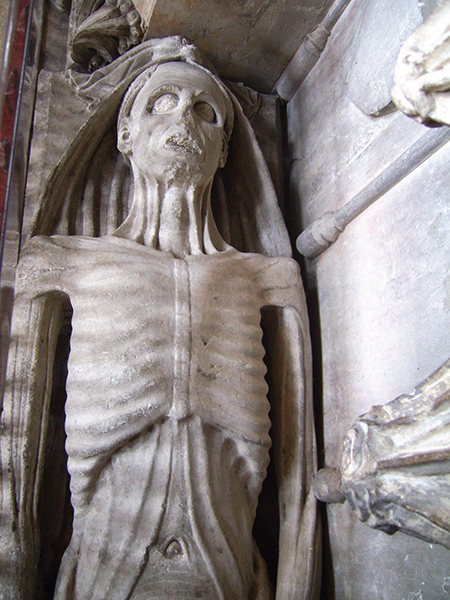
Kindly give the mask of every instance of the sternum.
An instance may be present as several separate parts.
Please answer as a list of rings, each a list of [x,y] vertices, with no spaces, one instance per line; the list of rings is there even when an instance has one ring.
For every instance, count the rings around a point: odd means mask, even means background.
[[[186,418],[189,414],[190,409],[189,402],[189,389],[192,335],[191,328],[191,310],[189,269],[187,263],[182,260],[175,259],[173,270],[175,285],[175,323],[174,346],[174,369],[172,403],[168,417],[178,420]]]

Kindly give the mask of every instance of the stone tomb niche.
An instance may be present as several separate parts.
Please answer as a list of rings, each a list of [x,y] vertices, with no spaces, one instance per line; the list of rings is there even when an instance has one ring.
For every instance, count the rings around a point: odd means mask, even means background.
[[[69,21],[69,49],[92,29],[102,36],[114,20],[118,43],[97,46],[86,68],[64,69],[55,49],[64,50],[65,41],[54,32],[59,17],[54,6],[48,7],[41,69],[39,76],[16,287],[3,417],[2,454],[2,598],[114,599],[165,598],[314,598],[317,591],[318,526],[311,482],[316,465],[311,399],[311,359],[306,305],[298,267],[293,259],[275,189],[281,197],[278,106],[275,100],[237,84],[222,81],[211,64],[190,43],[178,37],[142,42],[142,25],[129,5],[122,9],[74,3]],[[80,27],[79,10],[87,10]]]
[[[41,599],[240,598],[317,598],[320,542],[311,485],[316,461],[312,420],[309,328],[302,286],[284,225],[280,151],[280,107],[276,99],[234,82],[242,79],[264,92],[272,89],[290,58],[295,20],[274,54],[269,18],[282,3],[288,15],[310,10],[296,2],[208,4],[200,30],[184,2],[173,21],[160,18],[167,3],[74,1],[69,11],[60,3],[37,5],[33,26],[33,58],[27,66],[22,113],[31,121],[35,81],[37,92],[24,205],[10,206],[1,296],[13,296],[15,240],[21,240],[1,437],[1,598]],[[318,288],[322,330],[325,463],[335,467],[315,478],[317,497],[331,503],[328,510],[332,564],[325,569],[323,597],[345,598],[349,588],[361,600],[384,578],[386,567],[395,568],[397,593],[412,597],[392,559],[408,548],[441,556],[448,545],[448,362],[432,376],[420,363],[422,384],[412,393],[387,401],[420,383],[414,378],[384,389],[383,406],[370,410],[370,385],[355,391],[355,375],[374,373],[376,366],[365,351],[352,353],[367,364],[352,363],[348,374],[333,343],[358,344],[367,336],[379,349],[371,327],[355,328],[366,307],[346,304],[356,287],[369,285],[374,305],[381,306],[363,269],[354,271],[354,286],[342,282],[343,265],[357,257],[371,261],[367,248],[378,243],[367,210],[336,242],[317,230],[315,242],[337,243],[308,267]],[[414,2],[398,4],[399,17],[382,23],[374,15],[390,11],[390,2],[368,2],[364,7],[355,0],[340,20],[320,62],[288,105],[294,198],[305,225],[324,214],[331,224],[344,200],[337,192],[353,195],[366,166],[389,169],[395,153],[378,153],[376,143],[350,161],[339,147],[365,129],[403,152],[417,137],[434,138],[394,109],[390,100],[391,70],[405,27],[415,27],[425,9]],[[213,35],[215,24],[235,9],[239,26],[226,44]],[[425,541],[354,528],[350,508],[369,526],[391,533],[399,529]],[[365,544],[379,549],[355,575],[354,558]],[[370,46],[395,40],[381,62]],[[311,37],[286,72],[289,79],[313,41]],[[434,152],[448,140],[446,130],[435,133]],[[312,31],[326,5],[309,12]],[[384,378],[376,377],[372,391],[377,403]],[[189,37],[152,38],[187,32],[174,25],[185,22]],[[446,105],[448,95],[438,80],[434,90]],[[251,48],[256,39],[263,52],[253,62]],[[411,193],[400,203],[410,220]],[[345,315],[351,327],[339,331],[339,318]],[[448,591],[433,574],[432,589]],[[376,260],[375,283],[386,267]],[[26,135],[22,136],[19,153],[24,164]],[[383,76],[361,80],[378,67]],[[238,38],[248,25],[255,37]],[[344,435],[357,413],[362,413],[344,440]],[[361,245],[358,251],[348,251],[349,241]],[[436,574],[446,567],[435,558]],[[427,562],[410,557],[408,565]],[[336,68],[336,55],[346,68]]]

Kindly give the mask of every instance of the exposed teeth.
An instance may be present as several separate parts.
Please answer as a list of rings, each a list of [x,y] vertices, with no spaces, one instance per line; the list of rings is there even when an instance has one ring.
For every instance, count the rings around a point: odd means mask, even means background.
[[[195,140],[189,136],[185,134],[181,133],[175,133],[167,138],[164,144],[165,146],[175,148],[191,153],[200,154],[201,150],[199,146]]]

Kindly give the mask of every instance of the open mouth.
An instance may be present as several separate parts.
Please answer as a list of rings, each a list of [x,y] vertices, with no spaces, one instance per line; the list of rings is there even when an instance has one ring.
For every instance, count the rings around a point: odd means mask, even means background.
[[[182,151],[187,153],[194,154],[201,154],[201,149],[195,139],[184,133],[175,133],[167,138],[165,142],[164,141],[164,146],[168,148]]]

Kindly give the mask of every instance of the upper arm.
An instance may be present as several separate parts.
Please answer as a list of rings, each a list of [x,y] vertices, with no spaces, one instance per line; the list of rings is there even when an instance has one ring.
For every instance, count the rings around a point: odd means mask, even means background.
[[[299,271],[288,264],[284,269],[272,269],[270,279],[268,270],[264,273],[265,283],[263,290],[265,302],[262,311],[263,340],[266,351],[271,409],[273,450],[277,483],[280,524],[277,600],[294,600],[311,598],[314,591],[319,538],[315,499],[312,493],[311,484],[317,465],[312,398],[312,364],[307,312]]]

